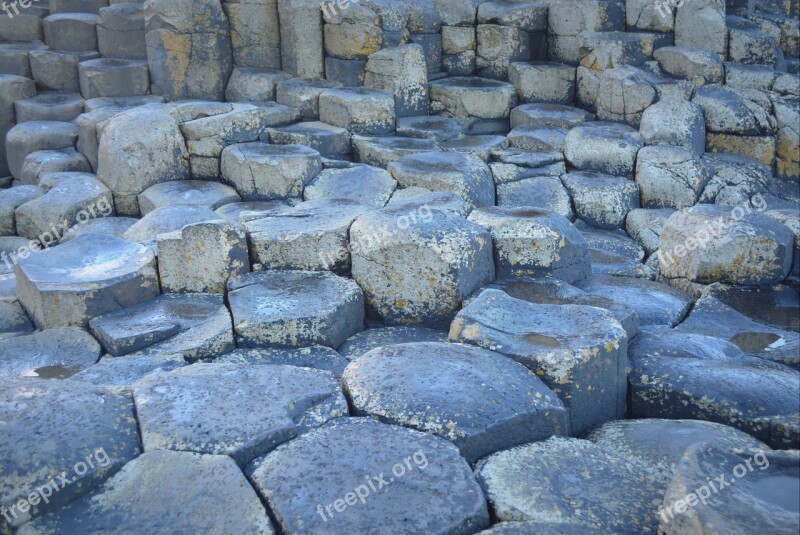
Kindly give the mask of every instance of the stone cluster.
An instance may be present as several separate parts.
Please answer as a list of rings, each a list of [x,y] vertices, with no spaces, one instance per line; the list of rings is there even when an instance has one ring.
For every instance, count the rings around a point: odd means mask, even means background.
[[[0,535],[75,533],[607,534],[795,533],[800,523],[800,31],[797,0],[12,0],[0,7]],[[709,486],[721,474],[738,484],[724,490]]]

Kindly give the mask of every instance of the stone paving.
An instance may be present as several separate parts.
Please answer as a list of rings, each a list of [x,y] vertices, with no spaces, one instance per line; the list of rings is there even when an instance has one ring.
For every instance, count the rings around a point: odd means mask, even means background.
[[[0,534],[418,534],[423,535],[798,534],[800,520],[800,9],[796,0],[11,0],[0,9]]]

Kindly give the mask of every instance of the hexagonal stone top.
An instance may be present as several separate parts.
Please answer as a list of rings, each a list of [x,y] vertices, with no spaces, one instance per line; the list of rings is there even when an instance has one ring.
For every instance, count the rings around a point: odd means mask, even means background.
[[[469,463],[501,449],[546,438],[555,434],[569,435],[569,425],[566,410],[556,395],[533,373],[520,364],[500,354],[466,345],[424,342],[383,346],[370,351],[349,365],[343,376],[343,388],[358,415],[369,415],[386,422],[410,427],[447,438],[456,444]]]
[[[296,271],[264,271],[250,273],[232,278],[228,281],[229,297],[237,343],[240,347],[300,347],[318,344],[336,348],[350,336],[364,329],[364,295],[356,283],[328,272]]]
[[[111,391],[73,380],[47,381],[33,378],[0,384],[0,426],[3,438],[0,442],[0,504],[8,508],[12,523],[17,526],[29,519],[56,509],[94,488],[139,454],[139,441],[133,403],[129,391]],[[11,507],[38,490],[45,496],[51,480],[60,489],[49,497],[49,503],[40,500],[26,512]],[[4,517],[0,515],[0,531],[6,533],[7,525]]]
[[[101,353],[100,345],[87,333],[81,329],[73,327],[64,327],[37,332],[27,336],[19,336],[0,340],[0,379],[10,379],[23,376],[58,379],[64,379],[92,366],[96,363]]]
[[[419,432],[362,418],[339,418],[284,445],[248,466],[247,472],[254,485],[279,520],[282,532],[287,534],[320,533],[350,535],[354,533],[411,534],[469,534],[489,525],[489,519],[485,500],[468,464],[460,456],[456,447],[446,440]]]
[[[332,373],[324,371],[285,365],[257,366],[246,364],[211,364],[199,363],[162,374],[147,376],[133,386],[134,399],[142,433],[142,443],[146,451],[161,449],[228,455],[243,466],[255,458],[272,450],[280,444],[335,417],[348,414],[347,404]]]
[[[225,456],[160,450],[146,453],[128,463],[123,469],[96,491],[49,515],[25,526],[20,532],[53,535],[61,533],[101,533],[171,535],[178,533],[220,533],[258,535],[272,535],[274,531],[264,508],[257,495],[233,460]]]

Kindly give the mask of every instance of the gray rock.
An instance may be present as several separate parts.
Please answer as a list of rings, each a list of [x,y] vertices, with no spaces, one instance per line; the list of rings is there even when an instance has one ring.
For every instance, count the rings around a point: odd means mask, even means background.
[[[508,142],[505,136],[501,135],[469,135],[459,139],[439,142],[441,149],[446,152],[463,152],[473,154],[487,162],[491,159],[492,155],[499,151],[508,147]]]
[[[413,154],[440,151],[440,146],[434,141],[426,139],[409,138],[397,136],[377,137],[369,137],[354,135],[352,139],[352,146],[355,161],[383,168],[387,167],[389,163],[404,156]]]
[[[478,157],[470,154],[457,152],[425,153],[404,156],[389,163],[388,170],[401,187],[421,187],[434,191],[444,191],[456,194],[474,206],[493,206],[495,202],[495,192],[491,172],[485,163]]]
[[[225,97],[228,102],[261,102],[275,100],[277,84],[292,79],[291,75],[281,71],[269,69],[265,70],[259,68],[242,66],[237,65],[233,70],[225,90]],[[282,104],[292,107],[292,103],[278,101]]]
[[[21,185],[6,189],[0,191],[0,235],[5,236],[12,236],[17,235],[15,210],[19,207],[45,194],[42,189],[34,185]]]
[[[473,118],[484,119],[501,119],[508,116],[516,101],[515,89],[512,85],[499,81],[484,78],[462,77],[453,77],[431,82],[430,86],[431,110],[435,112],[444,111],[449,116],[456,118],[463,126],[467,126],[465,119]]]
[[[342,169],[325,169],[306,186],[303,192],[303,196],[306,201],[325,199],[343,199],[369,206],[380,208],[386,205],[397,187],[397,183],[390,173],[385,170],[366,165],[353,165],[355,166]]]
[[[166,373],[147,377],[134,384],[133,394],[142,434],[142,443],[145,451],[164,449],[228,455],[242,467],[254,459],[271,451],[282,443],[321,425],[330,419],[347,414],[347,404],[332,373],[293,366],[254,366],[246,364],[211,364],[199,363]],[[239,412],[235,420],[228,415],[241,408],[244,403],[250,409]],[[164,414],[175,415],[170,419],[163,419]],[[236,396],[228,396],[235,390]]]
[[[98,50],[103,57],[135,59],[147,59],[147,54],[144,27],[144,4],[134,4],[122,3],[99,9],[100,21],[97,27]]]
[[[109,354],[119,357],[133,353],[150,355],[181,354],[189,361],[214,357],[232,350],[234,346],[230,315],[220,294],[195,294],[181,295],[170,294],[159,296],[152,300],[96,317],[90,321],[90,330]]]
[[[574,102],[576,89],[575,67],[559,63],[537,62],[518,62],[508,65],[508,78],[515,88],[520,102],[537,102],[570,105]]]
[[[323,346],[315,345],[310,347],[296,348],[273,348],[239,349],[214,359],[212,363],[227,364],[270,365],[285,365],[330,371],[335,377],[340,378],[349,361],[333,349]]]
[[[654,58],[659,62],[659,66],[668,74],[675,77],[685,79],[697,85],[719,83],[723,83],[723,65],[719,55],[712,51],[691,47],[678,46],[674,47],[662,47],[654,52]]]
[[[240,197],[233,188],[216,182],[197,180],[181,180],[177,181],[164,182],[151,186],[138,195],[138,199],[141,215],[146,215],[156,209],[166,206],[179,204],[203,206],[213,210],[225,204],[240,201]]]
[[[393,132],[395,127],[395,103],[392,94],[372,89],[360,88],[349,88],[337,89],[327,89],[319,97],[319,112],[321,121],[336,126],[347,129],[355,134],[366,135],[381,135]]]
[[[286,80],[281,80],[276,85],[276,101],[281,104],[295,108],[299,110],[303,120],[310,121],[314,121],[319,119],[319,95],[328,89],[341,87],[340,83],[329,80],[313,80],[298,78],[293,78]]]
[[[676,210],[666,208],[660,209],[635,209],[630,211],[626,218],[625,229],[630,237],[637,241],[638,244],[642,246],[647,254],[650,255],[654,253],[659,249],[661,240],[660,236],[664,225],[668,219]]]
[[[638,317],[641,326],[656,325],[665,325],[673,327],[682,321],[691,308],[693,301],[688,294],[664,284],[639,278],[596,275],[583,281],[577,282],[576,286],[593,295],[604,297],[618,303],[627,305],[634,309]]]
[[[99,532],[112,531],[131,534],[144,531],[157,535],[164,535],[178,531],[191,532],[209,530],[219,533],[269,535],[274,533],[269,519],[256,494],[232,459],[222,455],[205,455],[187,452],[155,451],[143,454],[126,465],[114,476],[92,493],[52,514],[24,526],[19,533],[27,534],[51,534],[87,530]],[[187,496],[185,489],[200,479],[215,490],[213,495]]]
[[[467,461],[472,462],[498,450],[558,434],[569,434],[566,412],[558,398],[531,372],[521,365],[498,354],[469,346],[441,343],[412,343],[387,346],[372,350],[349,365],[343,376],[343,388],[358,415],[369,415],[383,421],[417,429],[447,438],[456,444]],[[419,373],[429,378],[421,383],[416,378]],[[405,396],[413,390],[413,396]]]
[[[308,78],[322,78],[324,73],[323,27],[320,4],[314,0],[278,0],[278,8],[281,42],[281,65],[283,70],[296,76]]]
[[[604,274],[613,276],[634,277],[653,279],[655,274],[652,269],[643,264],[645,253],[644,249],[621,230],[600,230],[593,228],[578,220],[575,224],[581,231],[592,256],[592,271],[596,274]]]
[[[423,49],[418,43],[400,46],[384,48],[370,54],[365,67],[364,87],[385,91],[394,95],[395,109],[395,116],[400,117],[422,115],[427,115],[429,99],[428,92],[427,68]]]
[[[6,135],[5,142],[6,153],[8,160],[8,167],[12,175],[18,179],[22,178],[23,163],[28,155],[37,151],[57,150],[74,147],[78,137],[78,130],[72,123],[56,121],[34,121],[20,124],[10,129]]]
[[[4,462],[0,466],[0,501],[10,509],[0,524],[0,529],[7,532],[27,521],[56,510],[95,488],[139,454],[139,442],[133,404],[128,391],[114,392],[72,380],[50,381],[28,379],[13,383],[6,383],[0,391],[0,417],[4,423],[4,440],[0,446]],[[18,504],[26,502],[32,507],[23,512]],[[31,494],[39,496],[28,501]]]
[[[428,139],[436,142],[453,140],[463,138],[465,133],[465,129],[457,120],[450,118],[438,116],[416,116],[414,117],[398,117],[396,125],[396,134],[400,136],[423,139]]]
[[[91,166],[87,159],[73,148],[69,147],[64,149],[35,151],[27,155],[24,161],[18,178],[20,183],[25,184],[37,184],[43,175],[52,172],[82,172],[89,173],[91,170]]]
[[[237,225],[241,223],[243,215],[247,220],[259,217],[264,214],[285,208],[290,205],[286,201],[278,200],[272,201],[249,201],[232,203],[224,205],[214,211],[220,218],[225,220],[232,224]]]
[[[161,374],[186,365],[187,363],[182,354],[153,354],[129,355],[124,358],[117,358],[109,356],[105,356],[92,366],[76,374],[73,379],[103,387],[129,387],[141,379],[152,374]]]
[[[356,283],[328,272],[288,271],[264,271],[239,276],[231,279],[228,284],[228,297],[233,317],[234,330],[238,347],[303,347],[312,345],[339,346],[349,337],[363,329],[364,307],[364,295]]]
[[[706,138],[703,111],[697,104],[681,99],[670,98],[658,102],[647,108],[642,115],[639,131],[646,145],[668,145],[679,146],[692,151],[700,155],[705,151]]]
[[[567,162],[576,168],[583,171],[592,171],[622,177],[632,177],[637,153],[644,145],[642,137],[633,129],[627,126],[614,123],[597,122],[579,126],[571,129],[564,140],[564,154]]]
[[[78,67],[80,91],[84,98],[113,97],[139,96],[148,94],[150,89],[150,82],[148,64],[144,59],[101,58],[81,62]]]
[[[769,115],[757,102],[753,101],[726,87],[715,85],[697,87],[692,101],[702,108],[706,125],[706,130],[710,133],[724,133],[742,135],[758,135],[772,133],[772,127]]]
[[[726,55],[727,37],[727,30],[725,16],[725,2],[718,0],[700,0],[696,2],[682,4],[677,10],[675,17],[675,45],[682,47],[696,47],[714,52],[722,56]]]
[[[12,338],[0,339],[0,361],[3,365],[0,369],[0,379],[16,379],[22,377],[38,377],[46,379],[65,379],[95,364],[100,356],[100,346],[89,334],[79,328],[66,327],[48,330]]]
[[[605,533],[655,533],[658,522],[654,505],[661,497],[663,491],[647,469],[626,458],[586,440],[552,437],[546,441],[527,445],[500,452],[480,461],[476,467],[476,475],[485,492],[494,516],[500,521],[524,521],[551,522],[600,530]],[[574,481],[584,481],[579,492],[575,492]],[[625,507],[619,507],[618,503],[625,503]]]
[[[483,77],[504,80],[508,79],[508,70],[510,62],[519,62],[529,60],[531,55],[530,44],[530,34],[518,27],[495,24],[483,24],[479,23],[476,28],[476,65],[478,75]]]
[[[28,56],[33,77],[37,85],[45,89],[72,93],[80,91],[78,66],[81,62],[98,58],[99,54],[95,51],[69,51],[47,50],[30,50]]]
[[[520,180],[508,183],[498,183],[496,187],[497,191],[497,203],[499,207],[523,208],[527,207],[547,211],[571,219],[575,216],[569,194],[558,177],[540,177],[524,178]]]
[[[641,205],[646,208],[689,208],[696,204],[712,176],[713,168],[688,148],[669,146],[648,146],[641,149],[637,155],[635,179],[640,191]]]
[[[642,329],[640,333],[629,345],[629,357],[633,359],[651,357],[688,358],[695,358],[710,361],[744,361],[747,354],[734,344],[723,339],[692,332],[688,329],[674,329],[664,326],[651,326]]]
[[[605,310],[583,305],[539,305],[513,298],[498,290],[487,290],[457,315],[451,326],[449,337],[451,341],[474,344],[510,356],[536,373],[558,395],[569,411],[572,432],[577,435],[594,425],[613,419],[619,419],[625,411],[627,352],[627,336],[621,325]]]
[[[80,94],[67,94],[46,92],[30,98],[21,97],[13,102],[16,115],[16,121],[20,123],[32,121],[72,121],[84,111],[84,101]]]
[[[700,198],[700,203],[713,203],[732,206],[739,205],[747,206],[752,205],[759,210],[767,207],[759,203],[759,194],[763,195],[767,193],[773,182],[771,169],[767,165],[752,158],[737,154],[715,153],[705,153],[702,158],[710,165],[713,173]]]
[[[401,203],[362,215],[352,225],[350,233],[353,278],[364,291],[369,314],[383,320],[387,325],[406,324],[419,324],[430,327],[442,327],[451,321],[462,300],[476,289],[494,278],[494,266],[492,260],[491,238],[488,231],[451,213],[436,210],[413,201],[408,203]]]
[[[122,237],[127,240],[150,246],[155,249],[158,236],[180,230],[187,225],[219,220],[219,216],[209,209],[203,206],[178,204],[157,208],[129,227],[124,233]]]
[[[603,229],[611,229],[623,227],[627,214],[632,210],[639,207],[639,188],[635,182],[626,178],[606,175],[596,172],[571,172],[562,176],[562,181],[573,200],[576,215],[592,226]]]
[[[508,135],[509,145],[512,147],[527,151],[538,152],[550,152],[555,151],[562,152],[564,147],[564,141],[569,129],[554,127],[543,127],[536,125],[527,124],[515,127]]]
[[[38,328],[43,329],[67,325],[86,326],[90,318],[147,300],[159,293],[159,288],[154,255],[147,247],[110,236],[95,234],[87,234],[43,252],[37,252],[19,261],[16,267],[17,293],[20,303],[30,315]]]
[[[338,352],[349,361],[353,361],[370,351],[379,347],[400,344],[431,342],[447,342],[447,332],[415,326],[397,326],[395,327],[388,327],[370,328],[354,335],[347,340],[339,347]]]
[[[550,275],[570,283],[583,279],[591,273],[590,254],[581,234],[567,219],[562,216],[526,207],[516,208],[491,207],[474,209],[467,219],[488,229],[492,236],[496,273],[498,277],[537,276]]]
[[[289,534],[323,530],[333,535],[374,530],[378,533],[408,534],[422,532],[432,534],[467,534],[488,526],[489,519],[485,501],[468,465],[460,456],[456,447],[444,439],[363,418],[341,418],[296,439],[251,464],[247,470],[249,478],[280,521],[282,532]],[[443,484],[450,491],[440,492]]]
[[[84,13],[54,13],[42,19],[46,45],[55,50],[76,51],[97,50],[97,42],[96,26],[100,19],[98,14]]]
[[[17,301],[4,301],[0,300],[0,339],[11,338],[28,334],[32,334],[35,329],[27,315]]]
[[[320,122],[305,122],[269,130],[269,139],[272,144],[288,144],[303,145],[318,151],[324,158],[350,160],[351,144],[351,135],[346,129],[333,126]]]
[[[705,294],[715,298],[756,322],[767,324],[779,329],[794,331],[800,331],[800,296],[796,289],[781,285],[768,287],[728,286],[717,283],[707,287]]]

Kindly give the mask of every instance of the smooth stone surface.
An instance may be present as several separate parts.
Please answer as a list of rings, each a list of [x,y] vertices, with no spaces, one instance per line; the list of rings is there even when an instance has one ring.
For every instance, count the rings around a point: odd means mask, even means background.
[[[388,171],[367,165],[354,165],[354,166],[342,169],[325,169],[318,175],[304,188],[303,195],[304,200],[331,199],[344,199],[378,208],[385,206],[397,187],[397,182]]]
[[[229,186],[215,182],[196,180],[182,180],[155,184],[138,195],[140,211],[143,216],[160,207],[179,204],[205,206],[213,211],[223,205],[241,200],[236,191]]]
[[[467,461],[471,462],[502,449],[543,439],[556,434],[569,436],[569,425],[565,408],[556,395],[534,374],[523,366],[500,354],[466,345],[428,342],[391,345],[372,350],[349,365],[342,378],[343,388],[357,415],[371,416],[385,422],[401,425],[444,437],[455,443]]]
[[[354,361],[371,350],[384,346],[399,344],[426,342],[447,342],[447,332],[416,326],[396,326],[394,327],[385,327],[369,328],[348,338],[339,348],[338,352],[350,361]]]
[[[0,378],[9,379],[24,377],[37,377],[45,379],[65,379],[95,364],[100,357],[101,349],[98,343],[84,330],[73,327],[63,327],[0,340]]]
[[[110,356],[103,357],[94,365],[76,374],[73,379],[104,387],[129,387],[141,379],[152,374],[161,374],[186,365],[187,363],[182,354],[156,354],[149,355],[145,354],[139,355],[128,355],[123,358],[117,358]]]
[[[341,377],[349,361],[336,351],[328,347],[316,345],[302,348],[262,348],[238,349],[214,359],[210,362],[224,364],[273,365],[288,365],[330,371],[335,377]]]
[[[188,225],[218,220],[220,216],[206,207],[193,205],[169,205],[153,210],[128,229],[123,235],[124,239],[150,246],[154,248],[159,235],[177,231]]]

